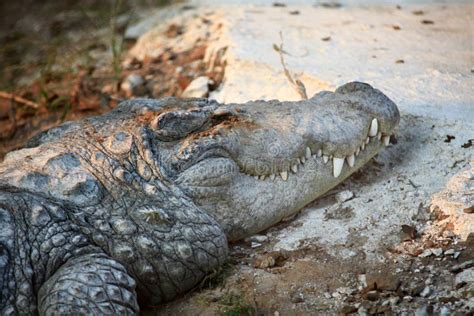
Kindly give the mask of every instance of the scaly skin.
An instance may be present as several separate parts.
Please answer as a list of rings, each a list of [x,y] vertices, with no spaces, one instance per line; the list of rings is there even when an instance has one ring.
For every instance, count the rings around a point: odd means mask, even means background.
[[[339,88],[336,93],[322,92],[309,100],[297,102],[262,101],[223,105],[204,99],[181,100],[173,98],[154,100],[139,99],[127,101],[106,115],[64,125],[46,132],[31,140],[28,148],[9,153],[0,168],[0,314],[39,314],[43,315],[76,313],[89,314],[137,314],[140,306],[153,305],[169,300],[191,289],[227,259],[227,240],[236,240],[263,230],[297,211],[338,184],[363,165],[379,151],[400,120],[396,105],[380,92],[365,84],[351,83]],[[377,119],[374,136],[365,144],[372,125]]]

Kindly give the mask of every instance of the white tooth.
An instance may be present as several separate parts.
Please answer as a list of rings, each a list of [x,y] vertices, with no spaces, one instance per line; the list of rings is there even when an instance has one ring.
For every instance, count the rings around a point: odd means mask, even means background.
[[[355,152],[355,156],[358,156],[360,152],[360,148],[358,147]]]
[[[384,146],[388,146],[390,141],[390,136],[383,136],[382,141],[384,145]]]
[[[370,139],[368,136],[366,140],[365,139],[365,144],[369,144],[370,140]]]
[[[259,180],[259,176],[254,176],[254,179]]]
[[[297,158],[297,164],[301,164],[301,162],[300,158]]]
[[[327,163],[329,159],[329,157],[325,155],[323,155],[323,159],[324,163]]]
[[[258,178],[261,180],[265,180],[265,175],[262,175]]]
[[[382,134],[380,131],[377,135],[377,139],[380,140],[381,140],[382,136]]]
[[[337,178],[341,173],[344,163],[344,158],[339,158],[335,157],[333,160],[333,176]]]
[[[371,123],[369,131],[368,136],[373,137],[377,135],[378,129],[378,123],[377,119],[374,118]]]
[[[355,162],[355,155],[353,154],[349,156],[347,156],[347,162],[350,167],[353,167]]]
[[[275,178],[276,177],[275,174],[271,174],[270,177],[271,180],[273,181]]]
[[[297,173],[298,169],[297,165],[296,164],[292,166],[291,169],[294,173]]]
[[[282,171],[284,172],[280,172],[281,179],[282,178],[285,182],[288,178],[288,172],[286,171]]]
[[[365,150],[365,143],[363,143],[360,148],[361,148],[362,151]]]
[[[318,149],[317,154],[318,157],[321,157],[322,155],[322,150],[320,149]]]
[[[308,159],[310,159],[312,154],[311,151],[312,150],[308,147],[306,147],[305,153],[305,157]]]
[[[305,164],[304,163],[306,162],[306,158],[305,157],[301,157],[300,159],[301,163]]]

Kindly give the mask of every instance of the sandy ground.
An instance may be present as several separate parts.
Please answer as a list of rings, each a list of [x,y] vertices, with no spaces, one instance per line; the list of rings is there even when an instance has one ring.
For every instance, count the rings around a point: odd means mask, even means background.
[[[246,314],[277,315],[343,313],[370,314],[388,312],[422,315],[472,312],[474,306],[473,253],[474,216],[471,209],[474,204],[474,66],[474,6],[470,4],[420,4],[353,5],[350,1],[337,8],[298,2],[275,6],[262,1],[257,5],[228,1],[225,5],[209,8],[206,1],[194,1],[195,9],[172,19],[173,23],[193,23],[189,20],[205,17],[220,25],[207,52],[207,58],[210,65],[216,53],[225,51],[223,59],[227,62],[223,84],[209,96],[223,102],[245,102],[252,99],[296,100],[300,98],[284,76],[279,56],[272,46],[282,44],[288,70],[305,84],[308,95],[354,80],[364,81],[383,91],[399,105],[402,117],[395,141],[363,169],[322,198],[303,209],[297,216],[259,235],[232,246],[231,264],[220,275],[224,279],[149,313],[194,315],[219,314],[233,315]],[[132,51],[132,55],[141,58],[154,52],[153,36],[146,35]],[[454,265],[468,261],[463,269],[453,269]],[[186,45],[189,40],[184,38],[178,45]]]

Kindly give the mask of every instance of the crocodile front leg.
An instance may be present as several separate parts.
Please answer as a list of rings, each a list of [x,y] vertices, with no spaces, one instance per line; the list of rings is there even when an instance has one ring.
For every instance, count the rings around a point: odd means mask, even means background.
[[[128,274],[124,266],[103,253],[89,254],[74,258],[65,263],[57,272],[43,284],[38,295],[38,305],[40,315],[102,315],[106,314],[121,315],[137,315],[139,310],[135,288],[136,283]]]

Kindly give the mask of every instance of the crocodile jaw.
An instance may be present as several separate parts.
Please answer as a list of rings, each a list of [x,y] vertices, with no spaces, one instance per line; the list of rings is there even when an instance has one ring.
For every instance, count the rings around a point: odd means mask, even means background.
[[[281,110],[282,125],[290,125],[293,130],[288,134],[284,126],[276,131],[278,137],[274,137],[275,132],[272,128],[278,123],[273,113],[265,114],[266,108],[251,114],[258,129],[238,126],[220,135],[217,140],[229,155],[225,157],[212,157],[200,161],[180,174],[176,181],[193,199],[202,208],[214,217],[220,223],[230,240],[237,240],[256,233],[267,228],[299,210],[344,180],[378,153],[380,149],[389,143],[390,136],[399,120],[399,114],[395,105],[378,91],[365,84],[356,83],[340,87],[335,94],[325,93],[316,96],[310,100],[294,104],[283,104],[281,108],[275,107],[275,111]],[[279,150],[273,153],[269,143],[275,144]],[[324,122],[314,126],[314,121],[322,117]],[[340,128],[337,124],[341,123],[345,119],[346,128]],[[341,108],[350,100],[351,107]],[[259,104],[253,104],[252,109],[258,108]],[[289,117],[289,121],[284,121],[285,117]],[[271,107],[270,103],[263,106]],[[325,108],[325,104],[332,105]]]

